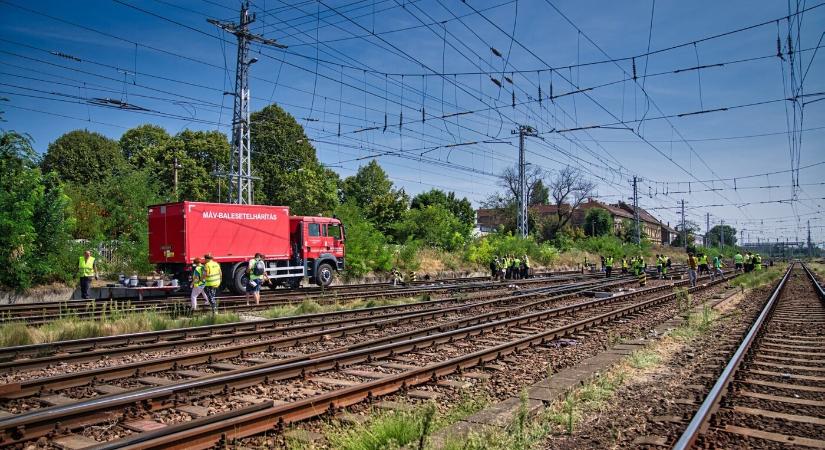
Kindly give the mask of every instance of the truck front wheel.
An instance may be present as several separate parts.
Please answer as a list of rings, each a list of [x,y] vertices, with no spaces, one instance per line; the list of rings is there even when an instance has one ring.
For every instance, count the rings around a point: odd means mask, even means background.
[[[334,274],[332,266],[328,263],[321,263],[318,267],[315,279],[316,285],[323,287],[328,287],[332,282]]]

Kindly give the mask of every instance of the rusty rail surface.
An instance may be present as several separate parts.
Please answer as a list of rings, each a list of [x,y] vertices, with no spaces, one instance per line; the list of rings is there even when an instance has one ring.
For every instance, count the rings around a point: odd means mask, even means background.
[[[134,404],[149,410],[175,405],[190,391],[213,392],[252,386],[266,380],[278,380],[305,376],[310,373],[391,356],[479,335],[497,329],[517,326],[641,295],[648,294],[654,289],[672,288],[666,286],[634,292],[611,298],[593,300],[579,304],[512,317],[499,318],[502,312],[488,313],[488,319],[498,319],[491,322],[483,322],[478,318],[469,318],[463,328],[440,332],[437,326],[432,330],[435,334],[428,335],[420,330],[343,349],[339,352],[325,352],[310,359],[305,357],[271,363],[170,385],[105,396],[68,405],[45,408],[0,420],[1,444],[8,444],[37,438],[104,419]],[[316,415],[330,407],[340,407],[410,386],[500,357],[505,354],[612,320],[672,300],[676,294],[671,293],[549,331],[434,365],[308,399],[242,416],[245,420],[264,413],[264,420],[269,422],[272,417],[289,422]],[[718,284],[730,278],[724,277],[708,285]],[[213,423],[205,426],[212,427],[225,425]],[[687,283],[682,281],[673,285],[679,285]],[[695,291],[704,287],[690,288]]]
[[[740,367],[742,362],[766,324],[776,305],[783,289],[795,264],[791,263],[786,272],[774,288],[767,302],[751,326],[727,364],[689,424],[673,447],[674,450],[685,450],[692,448],[699,436],[705,431],[712,416],[718,410],[720,402],[724,396]]]

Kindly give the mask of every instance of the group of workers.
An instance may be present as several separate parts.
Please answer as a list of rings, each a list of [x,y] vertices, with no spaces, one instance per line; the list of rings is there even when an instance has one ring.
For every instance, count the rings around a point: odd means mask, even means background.
[[[642,256],[634,256],[628,260],[626,255],[621,258],[620,264],[621,270],[621,274],[628,274],[631,269],[637,278],[640,286],[646,286],[646,264]],[[615,258],[611,255],[601,257],[602,268],[606,278],[611,277],[613,268],[615,263]],[[662,277],[662,273],[666,274],[668,266],[670,268],[670,258],[663,255],[656,255],[658,272]]]
[[[520,258],[512,255],[508,255],[501,258],[497,256],[490,262],[491,280],[520,279],[525,279],[530,277],[530,263],[528,255],[524,255]]]
[[[742,271],[746,272],[757,271],[761,271],[763,266],[761,254],[756,253],[751,253],[749,250],[744,256],[739,252],[735,253],[734,259],[735,269],[737,272]]]
[[[203,258],[196,257],[193,261],[192,268],[191,294],[190,298],[193,312],[198,309],[197,302],[198,297],[202,295],[206,301],[211,307],[213,313],[217,311],[217,296],[222,278],[222,273],[220,264],[216,262],[211,254],[207,253]]]
[[[707,255],[700,252],[695,255],[693,252],[688,252],[688,274],[690,285],[691,287],[695,287],[697,283],[698,274],[710,273],[711,281],[715,280],[717,276],[722,276],[723,274],[722,267],[725,266],[721,256],[717,255],[712,258],[712,265],[713,269],[711,272],[708,262]]]
[[[218,310],[217,296],[222,278],[222,272],[220,264],[215,261],[211,254],[206,254],[203,259],[199,258],[194,259],[192,268],[191,297],[191,303],[193,311],[198,309],[197,298],[202,294],[214,313]],[[266,271],[263,253],[256,253],[254,257],[248,261],[246,271],[248,280],[246,286],[246,304],[249,305],[249,296],[253,295],[256,305],[260,305],[260,291],[263,284],[269,282]]]

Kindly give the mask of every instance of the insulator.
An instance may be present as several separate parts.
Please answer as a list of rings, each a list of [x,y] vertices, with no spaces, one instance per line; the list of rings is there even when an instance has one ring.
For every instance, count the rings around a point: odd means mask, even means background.
[[[385,113],[384,120],[384,126],[382,132],[386,132],[388,124],[388,120],[387,113]]]
[[[400,113],[399,118],[399,126],[398,124],[399,129],[401,129],[403,124],[403,109]]]
[[[787,40],[788,51],[788,55],[791,56],[793,52],[793,48],[792,39],[791,35],[788,35]]]
[[[504,75],[504,79],[510,84],[513,84],[513,82],[512,78],[505,76]]]
[[[511,93],[512,99],[512,107],[515,108],[515,105],[516,99],[514,91]]]
[[[632,71],[633,75],[632,77],[634,81],[637,80],[637,71],[635,62],[635,58],[632,58]]]
[[[779,58],[784,60],[781,47],[781,40],[779,36],[777,36],[776,42],[777,52],[776,56]]]
[[[499,87],[502,87],[502,85],[500,81],[493,77],[491,77],[490,80]]]
[[[495,56],[502,57],[502,53],[500,51],[493,47],[490,48],[491,51]]]
[[[422,105],[421,113],[422,117],[422,122],[425,122],[426,120],[425,109]]]
[[[542,94],[541,87],[539,84],[538,89],[538,103],[541,104],[542,102]]]
[[[549,90],[550,88],[549,97],[551,101],[551,102],[555,102],[554,101],[553,89],[552,78],[550,84]]]

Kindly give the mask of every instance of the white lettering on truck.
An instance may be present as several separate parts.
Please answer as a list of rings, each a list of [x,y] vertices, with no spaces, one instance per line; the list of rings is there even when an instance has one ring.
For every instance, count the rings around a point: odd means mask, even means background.
[[[277,215],[270,213],[256,213],[234,212],[210,211],[203,211],[203,219],[219,219],[242,220],[277,220]]]

